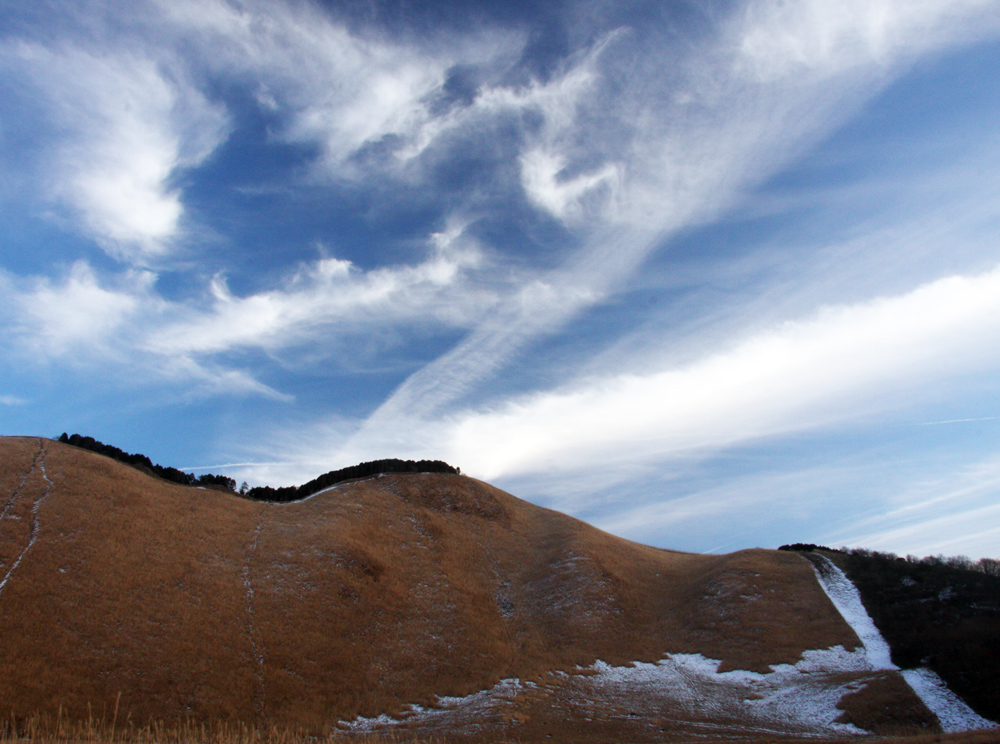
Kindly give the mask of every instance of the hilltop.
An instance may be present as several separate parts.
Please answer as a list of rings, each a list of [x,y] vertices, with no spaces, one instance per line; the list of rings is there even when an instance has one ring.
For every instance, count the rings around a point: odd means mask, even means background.
[[[906,733],[936,730],[935,719],[895,672],[866,667],[859,639],[820,587],[810,564],[794,553],[751,550],[720,556],[682,553],[631,543],[457,473],[393,473],[340,483],[291,504],[255,502],[222,491],[175,485],[98,454],[46,439],[0,438],[0,697],[8,717],[50,712],[78,719],[117,704],[132,721],[230,721],[316,732],[379,730],[379,721],[415,734],[509,732],[527,741],[555,734],[585,740],[624,735],[635,741],[696,738],[708,730],[725,737],[785,736],[859,732]]]

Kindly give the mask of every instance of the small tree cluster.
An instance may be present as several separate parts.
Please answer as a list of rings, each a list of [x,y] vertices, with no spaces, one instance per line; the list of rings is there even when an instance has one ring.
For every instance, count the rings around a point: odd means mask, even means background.
[[[841,552],[826,546],[809,543],[794,543],[780,546],[778,549],[779,551],[808,552],[819,550],[830,552]]]

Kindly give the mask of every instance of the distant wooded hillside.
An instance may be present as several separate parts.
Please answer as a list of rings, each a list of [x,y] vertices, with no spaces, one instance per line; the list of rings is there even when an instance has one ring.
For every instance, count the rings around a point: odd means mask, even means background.
[[[892,553],[862,549],[840,550],[808,544],[794,544],[780,548],[800,552],[820,552],[835,562],[857,587],[868,613],[892,649],[892,661],[902,668],[930,667],[979,714],[992,720],[1000,720],[1000,560],[985,558],[975,562],[964,556],[899,557]]]

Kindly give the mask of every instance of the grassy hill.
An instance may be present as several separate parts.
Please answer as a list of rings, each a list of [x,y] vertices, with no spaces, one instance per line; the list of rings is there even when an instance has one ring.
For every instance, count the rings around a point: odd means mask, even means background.
[[[771,672],[773,665],[796,664],[810,649],[855,648],[859,642],[819,587],[809,564],[796,554],[754,550],[719,556],[686,554],[634,544],[461,475],[400,473],[342,483],[298,503],[255,503],[221,491],[174,485],[102,456],[50,440],[0,437],[0,712],[0,716],[60,715],[76,720],[116,707],[129,721],[227,721],[327,733],[358,716],[403,715],[417,707],[442,708],[442,696],[463,697],[516,678],[515,702],[488,709],[475,731],[507,731],[516,724],[519,740],[572,730],[577,741],[628,731],[631,741],[697,736],[707,727],[728,738],[743,732],[740,716],[673,699],[649,685],[608,686],[598,660],[616,669],[632,662],[655,662],[670,654],[698,654],[719,662],[717,671]],[[823,691],[852,690],[841,702],[845,720],[871,730],[911,732],[934,727],[926,710],[891,673],[814,675]],[[755,700],[733,692],[734,710]],[[790,723],[774,736],[796,734]]]

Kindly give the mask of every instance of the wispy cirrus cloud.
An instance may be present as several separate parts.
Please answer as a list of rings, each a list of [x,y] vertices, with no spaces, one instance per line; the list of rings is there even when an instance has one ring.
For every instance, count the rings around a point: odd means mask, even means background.
[[[136,271],[117,277],[112,284],[102,282],[88,263],[79,260],[59,279],[40,277],[20,282],[9,276],[2,277],[6,296],[4,306],[13,321],[5,334],[17,346],[41,358],[50,360],[59,358],[71,361],[81,356],[118,356],[113,350],[126,328],[141,313],[149,311],[143,307],[149,300],[155,278],[150,272]]]
[[[1000,365],[1000,353],[985,340],[1000,338],[1000,269],[974,277],[948,277],[920,287],[907,294],[849,306],[826,308],[810,319],[785,324],[743,340],[734,347],[682,368],[642,375],[628,374],[571,384],[565,388],[512,401],[499,410],[459,417],[445,449],[466,467],[488,479],[511,473],[586,469],[587,463],[667,457],[706,448],[716,449],[757,438],[817,427],[893,404],[885,390],[895,388],[903,396],[928,381]]]
[[[617,293],[648,256],[678,232],[714,218],[805,149],[830,132],[921,55],[995,31],[991,2],[923,3],[916,5],[887,0],[878,4],[853,3],[833,9],[819,2],[798,3],[788,10],[775,2],[752,2],[681,59],[656,36],[614,35],[602,41],[599,50],[566,72],[566,84],[545,90],[553,97],[538,112],[554,122],[542,148],[527,138],[521,164],[529,197],[559,218],[568,212],[571,197],[583,197],[596,186],[603,205],[574,226],[580,246],[561,266],[539,277],[554,297],[566,298],[543,309],[523,307],[512,298],[503,314],[489,319],[453,350],[411,377],[387,400],[358,435],[360,442],[408,411],[441,411],[460,396],[466,395],[535,341],[557,331],[579,313]],[[508,102],[514,95],[493,91],[485,95]],[[650,75],[635,75],[636,59]],[[580,120],[601,123],[590,128],[580,127]]]
[[[38,106],[24,107],[36,120],[23,126],[39,128],[48,134],[35,159],[47,196],[70,211],[83,230],[117,259],[147,265],[178,247],[198,226],[188,222],[181,176],[201,164],[228,138],[234,124],[217,90],[235,84],[250,87],[258,105],[273,117],[272,135],[279,140],[320,145],[322,156],[312,171],[337,178],[371,176],[379,161],[366,160],[361,170],[350,159],[365,147],[411,141],[433,117],[450,70],[460,64],[496,63],[515,57],[522,42],[515,34],[502,32],[464,37],[444,37],[429,44],[360,36],[313,4],[233,3],[216,0],[206,3],[139,3],[123,13],[95,3],[85,23],[68,12],[56,41],[44,33],[36,39],[11,36],[0,42],[0,67],[32,90]],[[395,170],[395,159],[383,160],[386,172]]]
[[[492,282],[473,279],[485,267],[483,256],[459,225],[431,237],[427,259],[421,263],[362,271],[346,260],[328,257],[300,266],[281,286],[246,295],[234,295],[221,276],[212,281],[201,305],[164,300],[156,289],[157,275],[145,269],[101,276],[86,262],[78,261],[60,278],[37,277],[27,280],[0,274],[6,297],[0,306],[12,320],[5,334],[11,347],[37,362],[98,366],[131,364],[153,370],[160,377],[178,381],[189,379],[211,393],[263,394],[269,397],[290,398],[255,379],[251,373],[226,366],[219,355],[247,350],[271,353],[281,350],[309,348],[312,357],[332,354],[349,339],[385,332],[390,328],[450,327],[465,328],[475,324],[496,305],[497,292]]]
[[[177,69],[170,70],[156,58],[134,52],[126,46],[88,48],[82,44],[8,41],[0,44],[0,67],[27,82],[35,90],[48,117],[40,126],[55,128],[51,141],[38,156],[43,174],[43,188],[50,197],[70,209],[88,234],[115,257],[142,264],[170,250],[182,227],[183,204],[173,181],[179,170],[199,165],[227,135],[229,126],[224,110],[213,104]]]
[[[630,467],[646,462],[652,464],[711,453],[769,437],[819,430],[840,422],[907,405],[936,382],[997,368],[1000,358],[994,339],[1000,338],[1000,269],[973,276],[954,276],[924,284],[905,294],[821,310],[811,317],[768,328],[683,366],[579,379],[552,390],[520,396],[485,410],[461,409],[441,418],[399,413],[395,427],[363,431],[339,445],[347,460],[369,450],[400,449],[417,458],[436,451],[478,477],[493,479],[532,477],[536,487],[545,490],[544,479],[562,480],[566,475],[621,469],[623,479],[630,477]],[[421,431],[419,440],[408,437],[406,431]]]
[[[943,475],[915,480],[887,498],[889,508],[855,521],[849,528],[840,528],[830,535],[832,541],[849,545],[894,551],[902,545],[908,546],[908,552],[921,556],[943,554],[947,555],[964,554],[977,558],[985,556],[994,557],[1000,540],[1000,505],[996,502],[1000,489],[1000,459],[994,457],[957,467]]]
[[[278,115],[283,122],[276,135],[292,141],[316,143],[322,146],[324,167],[336,177],[361,175],[348,160],[365,146],[385,144],[391,152],[413,147],[412,141],[424,139],[427,128],[437,129],[444,87],[453,68],[460,65],[508,66],[515,61],[524,41],[520,34],[499,30],[424,39],[392,39],[376,32],[364,35],[350,29],[313,4],[233,3],[216,0],[206,3],[185,1],[155,3],[166,23],[189,39],[198,38],[206,66],[221,74],[255,80],[257,102]],[[369,170],[377,164],[367,160],[364,167]]]
[[[362,271],[345,259],[325,258],[300,267],[282,287],[244,296],[234,296],[221,276],[212,281],[210,304],[205,309],[186,311],[176,308],[174,319],[152,333],[145,348],[159,353],[208,354],[243,348],[275,349],[304,346],[324,338],[370,333],[393,325],[414,326],[433,324],[462,328],[475,324],[496,304],[497,296],[489,284],[470,281],[469,276],[482,267],[485,260],[474,244],[463,239],[461,228],[432,236],[431,254],[423,263]]]

